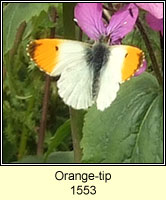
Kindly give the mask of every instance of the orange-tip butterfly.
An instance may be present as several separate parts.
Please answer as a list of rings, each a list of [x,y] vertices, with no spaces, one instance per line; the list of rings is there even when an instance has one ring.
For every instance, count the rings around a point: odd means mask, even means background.
[[[42,71],[44,71],[51,76],[60,76],[59,80],[57,81],[58,93],[65,103],[75,109],[86,109],[96,103],[97,109],[102,111],[109,107],[116,97],[121,83],[129,79],[133,76],[136,71],[143,65],[144,53],[139,48],[125,45],[116,45],[110,46],[99,41],[92,45],[85,43],[76,41],[61,39],[40,39],[31,42],[27,48],[28,53],[32,59]]]

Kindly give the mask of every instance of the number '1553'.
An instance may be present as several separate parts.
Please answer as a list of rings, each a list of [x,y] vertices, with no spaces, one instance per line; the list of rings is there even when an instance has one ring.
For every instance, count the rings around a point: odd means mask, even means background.
[[[75,194],[79,195],[83,195],[81,194],[88,195],[88,194],[95,195],[96,193],[96,188],[93,184],[92,186],[87,185],[83,186],[84,185],[80,185],[76,186],[72,186],[71,188],[74,196]]]

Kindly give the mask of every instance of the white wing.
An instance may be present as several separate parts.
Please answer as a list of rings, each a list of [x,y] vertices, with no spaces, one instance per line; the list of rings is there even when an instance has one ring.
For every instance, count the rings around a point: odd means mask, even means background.
[[[28,53],[41,70],[45,71],[48,75],[54,76],[61,75],[60,79],[58,80],[57,85],[59,89],[59,94],[63,99],[65,103],[72,107],[76,109],[85,109],[92,105],[92,79],[93,74],[90,69],[87,65],[86,60],[87,48],[91,48],[91,45],[84,43],[76,41],[60,39],[39,39],[41,40],[36,40],[30,43],[27,49]]]
[[[75,61],[75,59],[71,60],[62,72],[61,75],[60,79],[58,80],[57,85],[59,90],[59,94],[66,104],[76,109],[86,109],[92,105],[93,104],[92,97],[92,80],[93,76],[92,72],[86,63],[85,58],[83,55],[79,60]]]
[[[89,44],[81,42],[69,40],[62,40],[63,42],[58,46],[59,50],[59,55],[57,59],[57,63],[55,67],[51,73],[50,75],[53,76],[60,75],[65,68],[71,63],[73,63],[73,64],[82,60],[85,55],[85,49],[90,46]],[[61,41],[60,38],[59,41]],[[75,66],[77,66],[76,64]]]
[[[56,76],[61,74],[61,73],[68,64],[74,61],[80,60],[84,55],[85,53],[85,49],[91,45],[84,43],[76,41],[60,39],[38,39],[40,40],[35,40],[31,42],[27,46],[27,53],[35,63],[36,63],[40,70],[44,71],[48,74],[52,76]]]
[[[117,93],[120,87],[119,84],[121,81],[121,71],[126,53],[127,53],[126,49],[124,47],[123,49],[121,45],[114,46],[110,47],[110,56],[108,61],[106,65],[101,69],[100,78],[100,84],[99,91],[96,102],[97,104],[97,108],[102,111],[108,107],[110,106],[110,105],[115,99],[117,95]]]

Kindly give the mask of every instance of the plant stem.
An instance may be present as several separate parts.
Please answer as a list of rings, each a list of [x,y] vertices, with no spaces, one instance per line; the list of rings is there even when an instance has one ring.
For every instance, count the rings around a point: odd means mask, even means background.
[[[47,119],[48,105],[50,95],[50,90],[51,80],[50,76],[46,75],[45,82],[44,96],[43,100],[42,111],[42,115],[40,123],[39,133],[38,138],[37,151],[37,155],[39,155],[43,154],[44,148],[44,143],[46,128]],[[56,9],[55,7],[51,7],[50,10],[50,17],[53,22],[56,22],[57,14]],[[50,31],[50,37],[53,38],[55,37],[55,28],[52,28]]]
[[[80,146],[80,142],[82,138],[82,134],[83,120],[84,116],[83,111],[77,110],[75,110],[71,108],[69,108],[71,123],[71,129],[73,145],[74,155],[74,160],[76,163],[80,163],[81,161],[82,155],[82,151]],[[75,24],[73,18],[74,20],[74,11],[75,3],[67,3],[69,4],[63,3],[63,12],[64,30],[64,34],[65,38],[72,39],[76,39],[75,36]],[[78,38],[81,42],[82,38],[82,31],[80,30]]]
[[[75,24],[73,18],[74,20],[74,11],[75,3],[63,3],[63,19],[64,33],[65,39],[75,39]]]
[[[46,127],[47,118],[48,104],[49,100],[50,86],[51,81],[49,76],[47,75],[46,74],[45,84],[44,95],[42,109],[42,115],[40,123],[39,134],[38,138],[37,151],[37,155],[39,155],[43,154],[43,150],[44,142]]]
[[[79,27],[79,33],[78,40],[81,41],[82,41],[83,33],[81,29]]]
[[[147,49],[152,62],[153,63],[152,66],[157,78],[160,85],[163,85],[163,82],[159,66],[158,65],[154,52],[148,37],[144,28],[142,24],[138,18],[137,21],[137,26],[140,31],[140,33],[141,33],[145,43]]]
[[[16,36],[13,47],[12,48],[10,51],[10,55],[9,55],[11,60],[11,64],[12,62],[14,58],[13,58],[16,53],[17,53],[18,47],[22,39],[23,34],[26,27],[26,22],[22,22],[20,25],[16,34]]]
[[[27,143],[28,131],[26,126],[24,124],[22,131],[20,140],[18,154],[17,159],[20,160],[25,154],[26,147]]]
[[[16,34],[15,40],[12,49],[9,51],[8,58],[6,61],[6,70],[10,89],[12,97],[15,95],[16,95],[16,90],[15,81],[13,79],[13,65],[15,57],[15,56],[17,53],[20,42],[21,44],[23,34],[25,30],[27,24],[25,23],[27,22],[22,22],[20,25]],[[27,142],[27,129],[25,125],[24,124],[22,131],[19,143],[18,154],[18,160],[22,158],[24,156]]]
[[[22,22],[19,27],[17,32],[16,35],[12,49],[8,52],[10,53],[6,55],[4,60],[6,69],[6,75],[8,79],[9,87],[10,90],[13,96],[16,95],[16,89],[17,87],[15,85],[15,81],[13,77],[13,65],[15,57],[16,54],[20,43],[21,43],[23,34],[26,27],[26,22]]]
[[[84,118],[84,112],[80,110],[75,110],[71,108],[69,108],[71,121],[71,128],[73,145],[74,153],[74,160],[76,163],[80,163],[81,161],[82,155],[82,151],[80,145],[80,144],[82,137],[83,120]]]

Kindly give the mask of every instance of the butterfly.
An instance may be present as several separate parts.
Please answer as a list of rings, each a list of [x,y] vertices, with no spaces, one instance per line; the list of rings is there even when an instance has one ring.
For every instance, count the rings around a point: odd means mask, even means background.
[[[28,54],[40,69],[51,76],[61,76],[57,82],[58,91],[59,95],[67,105],[75,109],[87,109],[96,103],[97,109],[103,111],[110,106],[115,99],[121,83],[122,83],[131,78],[139,68],[143,66],[144,54],[142,50],[134,46],[122,45],[113,45],[111,46],[101,41],[96,42],[92,45],[87,43],[76,41],[61,39],[41,39],[32,41],[28,46],[27,49]]]

